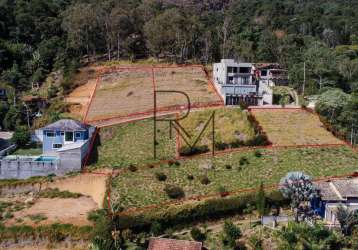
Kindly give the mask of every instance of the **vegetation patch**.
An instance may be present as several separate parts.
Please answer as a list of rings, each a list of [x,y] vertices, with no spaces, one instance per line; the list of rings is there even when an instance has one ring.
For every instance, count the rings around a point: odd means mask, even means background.
[[[62,224],[42,225],[34,227],[29,226],[25,225],[19,225],[8,227],[6,227],[0,224],[0,243],[6,242],[13,241],[17,242],[18,240],[31,238],[40,240],[47,239],[53,242],[58,242],[66,240],[64,239],[81,240],[87,240],[91,238],[92,232],[92,227],[88,226],[75,226],[71,224]]]
[[[187,131],[188,135],[181,133],[184,138],[180,137],[180,142],[182,146],[180,150],[181,155],[190,155],[207,152],[212,149],[213,137],[213,130],[211,117],[214,111],[215,113],[214,123],[215,139],[215,150],[221,150],[243,146],[249,146],[266,145],[266,140],[260,140],[262,135],[255,127],[249,113],[238,108],[224,107],[226,108],[212,109],[201,111],[191,112],[188,117],[180,121],[180,125]],[[197,140],[197,142],[193,148],[190,148],[186,143],[194,144]],[[202,130],[203,132],[200,138],[198,138]]]
[[[84,196],[83,195],[79,193],[75,193],[67,191],[61,191],[57,188],[51,189],[53,188],[49,188],[44,190],[40,192],[39,193],[39,197],[42,198],[78,198],[82,196]]]
[[[141,121],[104,128],[99,131],[99,139],[93,153],[95,159],[92,158],[93,166],[98,167],[106,167],[110,166],[114,168],[118,168],[127,167],[131,165],[137,165],[156,162],[159,160],[172,159],[175,155],[175,136],[171,139],[169,135],[169,125],[165,122],[157,122],[157,140],[156,144],[157,152],[157,160],[154,160],[154,142],[153,119],[147,119]]]
[[[148,168],[142,169],[135,173],[125,172],[112,180],[112,195],[111,199],[113,204],[120,204],[123,208],[138,207],[160,203],[169,200],[167,194],[163,191],[166,184],[171,184],[181,187],[184,191],[187,197],[217,193],[218,188],[224,184],[227,191],[231,191],[244,188],[257,187],[263,181],[265,185],[278,183],[288,172],[295,171],[302,171],[310,176],[314,178],[326,176],[346,174],[355,171],[358,163],[358,155],[350,148],[346,146],[319,148],[285,149],[278,150],[266,149],[261,150],[261,157],[256,157],[255,151],[239,152],[217,156],[212,159],[212,167],[209,169],[202,167],[207,160],[200,158],[195,158],[182,161],[180,167],[170,166],[163,164],[154,168]],[[163,172],[167,177],[165,182],[155,180],[153,177],[156,172]],[[202,185],[200,176],[206,175],[211,182],[206,185]],[[233,166],[229,171],[227,165]]]

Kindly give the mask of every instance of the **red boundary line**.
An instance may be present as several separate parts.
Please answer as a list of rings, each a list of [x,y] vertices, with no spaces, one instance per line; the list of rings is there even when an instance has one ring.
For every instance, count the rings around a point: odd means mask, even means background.
[[[84,117],[83,118],[83,122],[86,123],[87,118],[89,111],[91,105],[95,95],[97,89],[99,84],[99,77],[98,75],[96,81],[95,86],[92,93],[91,94],[90,99],[88,103],[86,108]]]
[[[206,68],[202,65],[202,69],[204,72],[206,76],[208,83],[214,90],[216,94],[217,94],[220,99],[222,103],[222,105],[225,105],[225,103],[224,99],[217,89],[215,85],[212,81],[208,72]]]
[[[139,117],[135,119],[137,120],[141,120],[146,119],[152,117],[152,116],[154,109],[151,109],[146,111],[133,113],[127,115],[121,116],[115,116],[108,118],[101,119],[95,120],[89,120],[85,122],[91,124],[105,123],[114,120],[119,119],[123,120],[132,118],[133,117]],[[165,107],[161,108],[158,108],[157,111],[163,113],[159,115],[166,115],[175,114],[175,113],[184,111],[188,109],[188,105],[182,106],[184,105],[174,105],[172,106]],[[191,104],[191,109],[203,109],[216,107],[220,107],[223,105],[222,104],[214,102],[212,103],[207,103],[209,104],[201,103],[197,103]],[[121,122],[112,123],[111,125],[121,124],[127,122],[125,121]],[[110,125],[97,125],[100,127],[105,127]],[[172,112],[167,114],[162,114],[166,112]]]

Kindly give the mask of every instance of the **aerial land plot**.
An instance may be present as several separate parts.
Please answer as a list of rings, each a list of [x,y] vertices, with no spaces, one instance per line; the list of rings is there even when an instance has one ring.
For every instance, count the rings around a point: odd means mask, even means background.
[[[154,88],[158,91],[179,91],[184,92],[189,96],[191,104],[196,107],[198,105],[203,106],[213,104],[220,104],[221,100],[213,88],[208,82],[205,73],[201,67],[192,67],[188,66],[184,67],[156,68],[152,70],[149,66],[141,68],[119,69],[101,75],[91,103],[89,107],[86,121],[92,121],[122,117],[126,117],[134,115],[139,116],[150,113],[154,108]],[[177,93],[165,93],[159,92],[157,95],[157,108],[160,112],[169,108],[184,106],[188,103],[184,95]],[[154,84],[153,81],[153,72],[154,74]]]
[[[212,120],[209,121],[214,111],[215,112],[214,119],[214,130],[215,142],[217,146],[223,144],[230,145],[244,143],[255,138],[255,132],[251,124],[248,119],[248,113],[238,108],[225,107],[225,108],[206,109],[206,110],[192,112],[184,119],[179,121],[180,124],[187,132],[189,136],[182,132],[182,137],[180,137],[180,145],[183,147],[187,146],[185,142],[186,141],[193,144],[203,129],[205,129],[197,144],[198,147],[206,146],[209,151],[212,147]],[[205,128],[206,123],[207,127]]]
[[[239,152],[217,156],[211,161],[210,158],[198,158],[182,161],[178,164],[163,164],[159,167],[142,169],[135,172],[127,171],[114,178],[112,184],[112,202],[118,203],[125,208],[136,207],[142,207],[147,205],[156,204],[170,200],[164,190],[165,184],[170,184],[175,185],[183,189],[186,197],[222,192],[223,190],[232,191],[244,188],[257,187],[262,180],[265,185],[271,184],[275,184],[290,171],[302,171],[315,178],[326,176],[339,175],[352,172],[356,170],[358,162],[358,155],[349,146],[337,146],[339,147],[315,148],[287,149],[263,149],[258,152],[254,151]],[[157,177],[158,173],[163,173],[166,177],[166,181],[159,181]],[[206,175],[210,182],[207,184],[202,184],[202,178]]]
[[[153,88],[151,75],[151,71],[141,70],[134,70],[123,69],[116,72],[103,74],[99,77],[99,81],[87,114],[86,120],[90,121],[110,118],[118,116],[125,116],[132,113],[142,112],[147,111],[153,108]]]
[[[304,110],[291,109],[252,109],[252,112],[263,129],[266,133],[270,141],[275,145],[287,146],[292,145],[310,145],[317,144],[315,145],[336,144],[343,144],[343,142],[334,136],[328,131],[325,129],[318,116]]]
[[[208,82],[205,73],[201,67],[190,67],[167,68],[154,68],[156,91],[178,91],[186,93],[190,100],[191,105],[195,107],[201,105],[219,104],[222,101],[213,88]],[[176,93],[159,93],[157,95],[157,105],[158,109],[169,107],[175,105],[187,105],[187,99],[183,95]]]
[[[127,167],[130,165],[139,165],[156,162],[159,160],[171,159],[175,157],[175,132],[172,138],[170,138],[169,131],[169,126],[168,122],[157,122],[157,160],[154,160],[153,147],[154,149],[154,140],[153,119],[147,119],[145,120],[102,128],[99,133],[99,140],[94,148],[94,154],[98,156],[93,165],[96,167],[107,167],[120,168]]]

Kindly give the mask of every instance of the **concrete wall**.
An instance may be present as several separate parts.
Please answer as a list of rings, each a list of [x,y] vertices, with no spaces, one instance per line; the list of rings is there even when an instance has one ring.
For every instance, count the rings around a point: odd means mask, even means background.
[[[46,176],[50,174],[62,175],[65,173],[60,167],[59,162],[44,162],[13,160],[0,160],[0,179],[25,179],[34,176]]]

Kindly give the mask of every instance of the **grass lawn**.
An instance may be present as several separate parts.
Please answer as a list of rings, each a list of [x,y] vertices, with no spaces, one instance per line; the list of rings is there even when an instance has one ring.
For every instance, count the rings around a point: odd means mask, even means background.
[[[97,147],[98,153],[98,159],[94,166],[99,167],[111,167],[115,168],[126,167],[131,164],[138,165],[143,165],[141,164],[156,162],[153,157],[153,119],[148,119],[132,123],[113,126],[101,129],[99,135],[100,141]],[[157,122],[157,159],[171,159],[175,157],[175,135],[173,132],[173,138],[170,140],[169,133],[169,124],[166,122]]]
[[[239,108],[233,108],[225,107],[227,108],[212,109],[201,111],[191,112],[188,117],[180,121],[181,126],[191,135],[191,138],[186,137],[189,142],[193,143],[202,130],[214,111],[215,111],[215,142],[228,143],[228,144],[236,142],[238,140],[242,141],[246,141],[254,138],[255,132],[253,128],[247,118],[247,112],[243,111]],[[204,133],[199,141],[197,145],[199,146],[203,145],[207,145],[211,150],[212,146],[212,124],[210,121]],[[181,146],[186,145],[183,139],[181,137]]]
[[[41,155],[42,153],[42,146],[40,145],[33,144],[31,145],[20,148],[18,148],[11,154],[14,155],[23,155],[32,156]]]
[[[263,154],[259,157],[253,152],[238,152],[226,155],[216,156],[212,161],[212,169],[206,170],[211,164],[211,159],[198,158],[184,161],[178,166],[175,165],[169,166],[165,164],[157,168],[151,168],[139,170],[135,172],[126,171],[114,179],[112,183],[112,202],[116,202],[125,208],[146,206],[147,205],[160,203],[169,199],[163,190],[166,184],[174,184],[183,188],[187,197],[219,192],[219,188],[224,188],[228,191],[252,187],[257,187],[262,180],[266,184],[275,184],[290,171],[303,171],[310,176],[315,177],[338,175],[352,172],[357,169],[358,163],[358,154],[345,145],[340,147],[296,149],[266,150],[259,150]],[[158,181],[155,176],[156,171],[165,173],[167,177],[166,181]],[[206,173],[211,182],[207,185],[201,184],[200,179]],[[195,179],[189,180],[188,175],[192,175]]]
[[[263,128],[271,142],[275,145],[296,145],[319,144],[336,144],[343,143],[324,128],[317,115],[308,112],[304,110],[291,110],[287,109],[279,110],[278,109],[272,110],[267,109],[257,110],[253,109],[252,111],[257,120]]]

